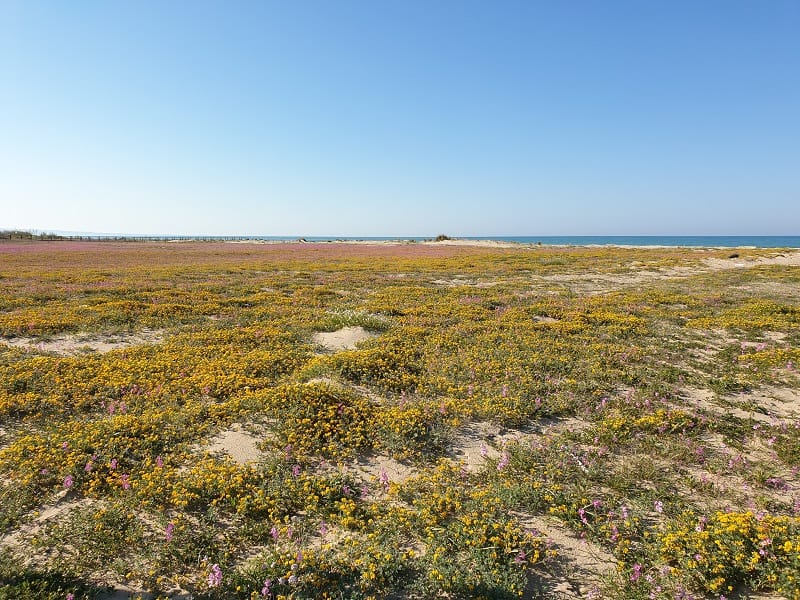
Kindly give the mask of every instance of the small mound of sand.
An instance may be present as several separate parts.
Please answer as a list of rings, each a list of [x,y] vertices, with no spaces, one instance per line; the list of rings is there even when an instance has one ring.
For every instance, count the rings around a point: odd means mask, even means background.
[[[377,336],[377,334],[370,332],[359,326],[354,326],[343,328],[333,332],[317,332],[312,337],[314,342],[329,351],[339,351],[343,350],[354,349],[357,343]]]
[[[151,330],[145,329],[136,333],[130,334],[121,334],[102,337],[79,334],[60,335],[45,341],[38,341],[34,338],[23,337],[7,338],[0,338],[0,342],[18,348],[31,351],[48,352],[63,355],[75,355],[88,351],[100,353],[104,353],[117,349],[137,345],[158,343],[162,341],[164,332],[160,330]]]
[[[470,423],[461,429],[455,437],[451,446],[451,456],[461,463],[462,467],[469,471],[477,471],[484,466],[486,458],[498,458],[501,454],[493,445],[500,436],[501,429],[497,426],[487,422]]]
[[[352,465],[353,469],[363,477],[367,479],[379,479],[383,473],[388,478],[389,482],[397,483],[401,483],[418,473],[417,469],[399,462],[385,455],[376,455],[378,456],[361,457],[356,463]]]
[[[256,445],[261,441],[257,437],[245,431],[238,425],[234,425],[233,427],[220,433],[212,439],[206,450],[210,452],[223,452],[230,456],[233,460],[240,464],[246,464],[252,462],[256,462],[261,459],[263,455]]]

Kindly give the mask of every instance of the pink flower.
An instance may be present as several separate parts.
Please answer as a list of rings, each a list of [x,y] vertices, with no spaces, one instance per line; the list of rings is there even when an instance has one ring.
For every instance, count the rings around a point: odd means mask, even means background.
[[[65,598],[65,600],[74,600],[74,598],[75,598],[73,593],[68,593]]]
[[[323,520],[320,524],[319,529],[320,535],[323,537],[327,534],[328,530],[328,528],[325,522]]]
[[[87,462],[84,469],[87,473],[92,471],[93,467],[92,461],[91,460]]]
[[[503,453],[500,460],[497,465],[497,469],[498,471],[502,471],[509,463],[509,457],[507,453],[508,452],[503,452]]]
[[[67,451],[69,447],[69,446],[68,442],[64,441],[61,446],[61,447],[63,451]]]
[[[276,526],[273,526],[270,531],[270,535],[271,535],[274,541],[277,541],[279,537],[279,532]]]
[[[160,455],[156,457],[155,461],[156,465],[158,468],[162,468],[164,463],[162,458]]]
[[[630,576],[630,581],[632,582],[636,582],[641,577],[642,567],[640,564],[636,563],[633,567],[633,571]]]
[[[71,475],[67,475],[64,480],[63,484],[64,488],[68,489],[72,487],[74,482],[73,478]]]
[[[117,459],[112,459],[110,463],[110,469],[112,470],[116,470],[118,466],[118,462]]]
[[[299,464],[295,464],[292,468],[292,475],[297,478],[300,474],[301,470],[301,468]]]
[[[654,508],[656,512],[660,514],[663,513],[663,505],[662,501],[659,500],[654,503]]]
[[[165,539],[168,543],[169,542],[173,539],[173,532],[175,528],[175,524],[171,522],[166,526],[165,531]]]
[[[222,580],[222,571],[218,564],[212,564],[207,580],[209,587],[220,587]]]
[[[381,468],[380,475],[379,479],[385,490],[388,491],[389,487],[389,479],[388,474],[385,469],[386,468]]]
[[[123,474],[120,476],[120,480],[123,490],[127,490],[130,489],[131,485],[129,481],[129,475],[127,474]]]

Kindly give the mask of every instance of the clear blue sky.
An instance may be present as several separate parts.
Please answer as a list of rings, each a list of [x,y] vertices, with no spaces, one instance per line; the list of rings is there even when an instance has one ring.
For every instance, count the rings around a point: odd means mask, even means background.
[[[494,1],[136,2],[0,0],[0,227],[120,233],[334,235],[800,234],[800,1]]]

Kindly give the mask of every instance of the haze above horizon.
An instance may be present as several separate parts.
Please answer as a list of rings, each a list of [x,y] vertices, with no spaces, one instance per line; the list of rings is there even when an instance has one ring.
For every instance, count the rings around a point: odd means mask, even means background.
[[[637,235],[798,235],[800,226],[800,3],[787,0],[770,2],[570,3],[446,1],[431,3],[312,2],[36,3],[8,0],[0,5],[0,228],[178,235],[434,236]]]

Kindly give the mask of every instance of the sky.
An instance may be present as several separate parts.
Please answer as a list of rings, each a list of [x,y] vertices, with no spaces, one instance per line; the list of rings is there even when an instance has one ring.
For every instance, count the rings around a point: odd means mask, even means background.
[[[798,235],[800,228],[800,6],[798,0],[509,1],[377,0],[217,2],[93,1],[59,2],[0,0],[0,228],[139,234],[351,236],[680,235]]]

